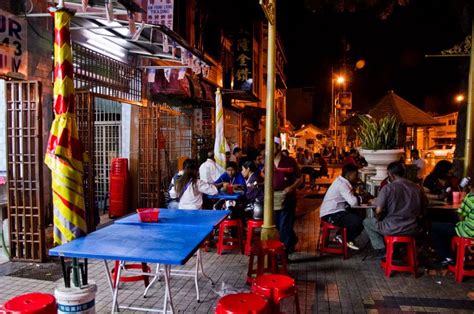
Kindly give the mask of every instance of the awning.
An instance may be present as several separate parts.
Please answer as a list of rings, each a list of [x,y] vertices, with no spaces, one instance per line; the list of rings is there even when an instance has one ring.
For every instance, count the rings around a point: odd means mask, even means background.
[[[251,102],[260,102],[260,99],[254,95],[252,93],[238,90],[224,89],[223,88],[222,93],[223,97],[229,99],[241,100]]]

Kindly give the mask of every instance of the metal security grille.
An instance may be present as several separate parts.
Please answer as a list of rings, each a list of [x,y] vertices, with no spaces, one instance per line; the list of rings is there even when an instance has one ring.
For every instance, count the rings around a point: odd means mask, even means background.
[[[87,213],[87,218],[88,232],[95,230],[95,222],[94,220],[96,208],[95,202],[94,165],[94,103],[92,93],[86,92],[76,91],[76,117],[80,139],[88,158],[83,162],[84,170],[84,190],[85,206]]]
[[[142,74],[141,70],[129,65],[118,61],[77,44],[73,44],[74,60],[74,78],[75,88],[80,89],[85,89],[91,92],[123,101],[131,103],[141,104],[142,96],[142,85],[141,80]]]
[[[11,256],[13,260],[36,261],[42,262],[45,258],[45,245],[43,193],[42,167],[44,154],[42,146],[42,112],[40,83],[35,81],[25,81],[19,82],[11,81],[6,83],[6,99],[7,115],[6,119],[7,135],[8,191],[8,210]]]
[[[94,123],[94,154],[95,188],[95,192],[98,208],[104,211],[107,205],[107,201],[109,190],[109,175],[111,162],[112,158],[120,157],[120,146],[122,141],[121,128],[121,105],[119,102],[100,98],[95,98]]]
[[[138,172],[139,198],[139,206],[144,207],[160,207],[160,143],[163,143],[163,138],[160,139],[160,107],[153,105],[152,106],[140,108],[139,115],[139,167]]]
[[[173,175],[178,171],[178,158],[192,158],[192,120],[190,115],[163,106],[161,107],[160,126],[160,130],[162,137],[164,140],[164,149],[161,150],[160,162],[160,166],[164,174],[163,178],[170,180]]]

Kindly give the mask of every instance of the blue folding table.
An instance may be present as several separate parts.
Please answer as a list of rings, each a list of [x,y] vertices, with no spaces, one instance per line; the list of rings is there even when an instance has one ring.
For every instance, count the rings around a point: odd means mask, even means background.
[[[209,226],[214,227],[218,226],[231,212],[227,210],[221,210],[217,211],[211,210],[192,210],[172,209],[160,208],[159,218],[158,222],[150,223],[142,223],[136,213],[115,221],[114,224],[133,225],[158,226],[169,225],[188,226],[190,231],[194,229],[194,227]],[[189,270],[171,269],[171,275],[189,277],[193,277],[195,282],[196,294],[197,301],[200,302],[200,297],[198,281],[199,273],[213,284],[214,284],[213,280],[204,272],[200,250],[197,250],[196,263],[196,269],[193,271]],[[163,272],[158,264],[156,268],[155,276],[145,289],[144,294],[145,298],[148,292],[148,291]],[[135,273],[134,271],[130,271],[130,273]]]
[[[150,309],[135,307],[119,306],[118,301],[118,283],[114,289],[108,267],[107,260],[120,260],[120,266],[117,272],[117,278],[120,278],[120,273],[125,261],[164,264],[165,293],[163,309],[161,312],[165,313],[169,303],[172,314],[174,310],[169,282],[170,270],[170,265],[184,265],[199,248],[201,244],[213,230],[213,225],[197,225],[192,227],[188,225],[168,224],[149,225],[141,224],[114,224],[92,233],[84,237],[76,239],[66,244],[50,249],[49,254],[53,256],[76,258],[95,259],[103,259],[109,284],[113,293],[112,314],[115,310],[124,309],[147,311],[158,311],[154,309]],[[151,275],[146,272],[142,275]]]
[[[220,192],[214,195],[207,195],[205,196],[209,199],[226,200],[233,200],[235,201],[239,199],[244,196],[244,192],[242,191],[236,191],[232,194],[230,194],[219,191]]]

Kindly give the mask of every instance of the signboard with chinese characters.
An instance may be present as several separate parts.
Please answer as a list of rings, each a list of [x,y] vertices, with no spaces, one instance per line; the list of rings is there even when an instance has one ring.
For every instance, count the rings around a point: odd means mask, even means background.
[[[352,109],[352,93],[350,92],[340,92],[339,94],[338,92],[337,102],[338,100],[337,107],[339,109],[344,110],[348,110]]]
[[[253,42],[252,33],[248,31],[242,30],[236,34],[234,44],[234,84],[233,89],[236,90],[248,91],[252,91],[253,77],[253,59]]]
[[[0,73],[5,74],[9,72],[20,73],[27,76],[27,26],[26,21],[11,14],[3,10],[0,10]]]
[[[148,0],[147,13],[147,23],[152,24],[159,25],[163,25],[173,30],[173,18],[174,4],[174,0]]]

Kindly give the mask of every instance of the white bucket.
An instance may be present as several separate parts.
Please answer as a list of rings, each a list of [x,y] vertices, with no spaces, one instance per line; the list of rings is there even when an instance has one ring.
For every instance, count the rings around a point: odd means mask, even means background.
[[[58,307],[58,314],[95,314],[95,294],[97,290],[95,283],[91,282],[90,284],[80,288],[75,287],[67,288],[62,285],[58,286],[54,291],[54,295],[56,299]]]

